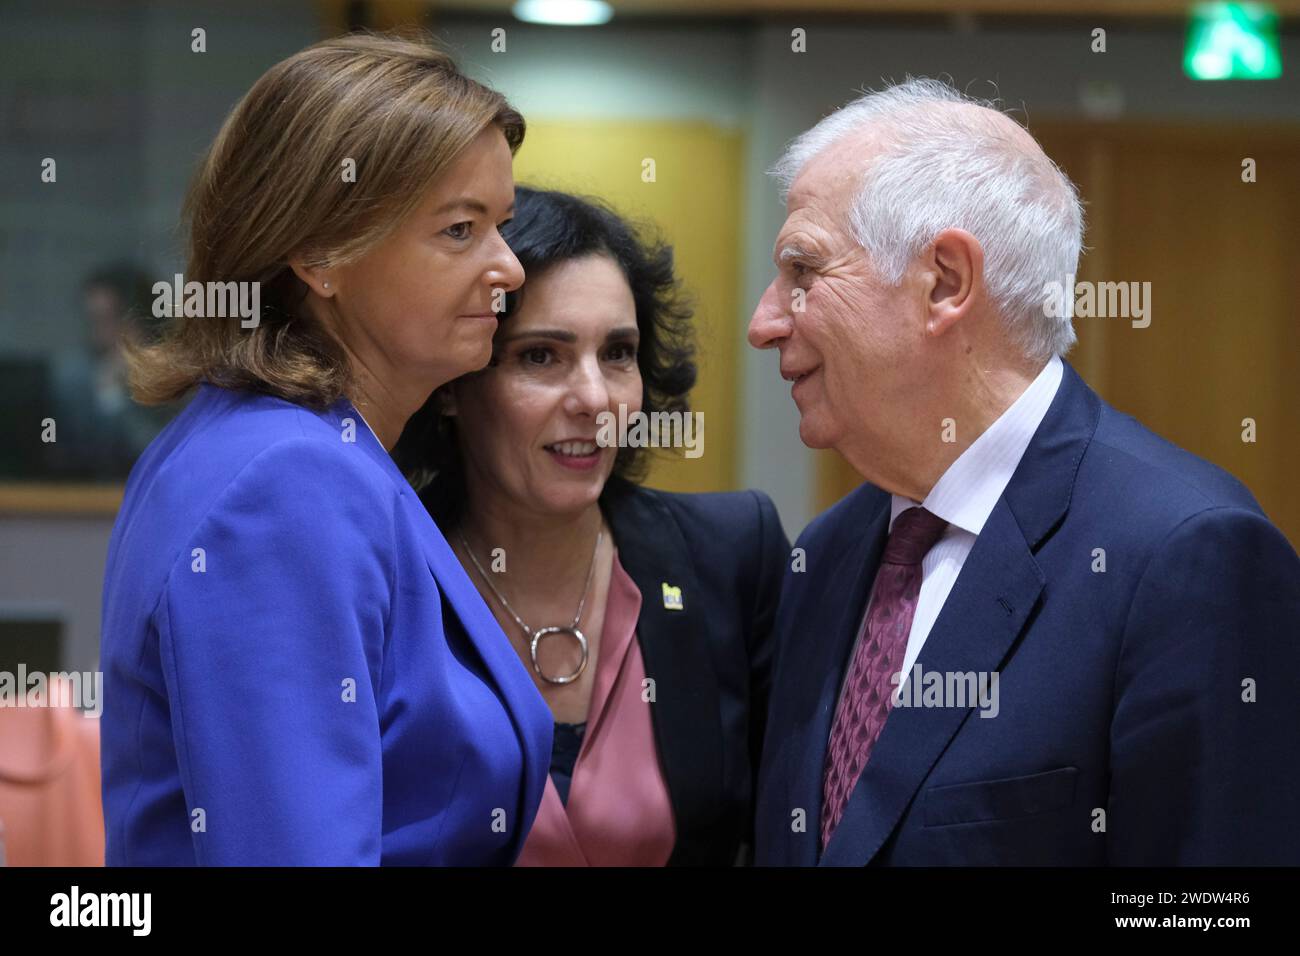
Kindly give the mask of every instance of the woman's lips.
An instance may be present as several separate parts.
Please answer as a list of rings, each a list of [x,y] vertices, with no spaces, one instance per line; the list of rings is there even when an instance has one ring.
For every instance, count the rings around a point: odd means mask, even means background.
[[[549,454],[556,463],[571,470],[586,471],[596,467],[601,458],[602,449],[594,442],[584,441],[566,441],[544,446],[544,450]]]

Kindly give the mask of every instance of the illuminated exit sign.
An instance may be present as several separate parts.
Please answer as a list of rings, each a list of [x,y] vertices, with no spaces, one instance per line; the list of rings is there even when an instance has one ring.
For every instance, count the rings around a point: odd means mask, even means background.
[[[1278,18],[1275,12],[1265,4],[1217,2],[1196,5],[1193,9],[1184,56],[1184,70],[1191,78],[1199,80],[1250,79],[1275,79],[1282,75],[1282,66],[1278,35]]]

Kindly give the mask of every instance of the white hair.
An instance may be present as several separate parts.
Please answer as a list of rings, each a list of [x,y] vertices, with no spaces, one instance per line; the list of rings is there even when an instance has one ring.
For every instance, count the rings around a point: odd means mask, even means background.
[[[1083,235],[1083,209],[1074,185],[1018,125],[991,102],[970,97],[939,80],[909,77],[903,83],[865,94],[836,111],[794,140],[769,172],[781,183],[783,200],[804,166],[823,150],[848,135],[869,129],[879,134],[880,151],[864,164],[860,189],[846,217],[850,234],[869,254],[873,266],[891,285],[899,283],[909,263],[945,228],[961,228],[977,238],[984,252],[984,282],[1012,340],[1031,359],[1041,361],[1066,353],[1076,340],[1068,307],[1061,318],[1047,315],[1044,288],[1054,281],[1059,289],[1077,270]]]

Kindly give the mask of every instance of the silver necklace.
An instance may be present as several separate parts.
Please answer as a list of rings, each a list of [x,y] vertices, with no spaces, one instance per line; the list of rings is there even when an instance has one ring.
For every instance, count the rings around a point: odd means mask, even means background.
[[[517,623],[529,641],[531,662],[535,673],[548,683],[560,685],[571,683],[580,677],[588,663],[589,652],[587,639],[578,626],[583,612],[594,574],[595,562],[603,535],[603,529],[599,529],[585,586],[572,624],[568,626],[555,625],[543,627],[536,630],[531,629],[514,610],[504,596],[496,587],[479,562],[462,531],[458,528],[457,533],[460,541],[480,576],[503,607]],[[576,669],[569,675],[553,677],[542,672],[538,659],[538,648],[543,638],[566,634],[576,639],[581,651],[581,659]]]

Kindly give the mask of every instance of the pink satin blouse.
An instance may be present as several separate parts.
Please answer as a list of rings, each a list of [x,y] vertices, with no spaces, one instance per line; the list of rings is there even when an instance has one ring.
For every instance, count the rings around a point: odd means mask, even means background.
[[[581,747],[574,768],[566,806],[548,774],[539,811],[516,864],[520,866],[663,866],[671,855],[676,837],[669,795],[660,765],[651,718],[652,704],[642,699],[645,668],[635,630],[643,596],[621,565],[615,552],[589,711]]]

